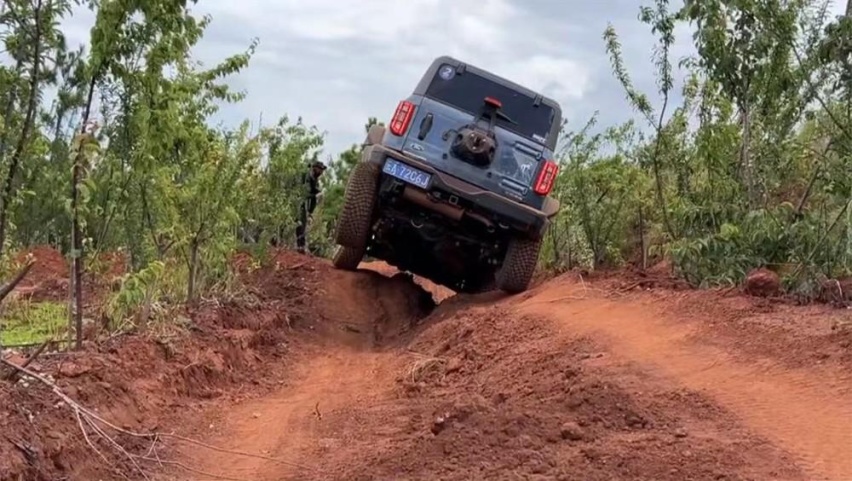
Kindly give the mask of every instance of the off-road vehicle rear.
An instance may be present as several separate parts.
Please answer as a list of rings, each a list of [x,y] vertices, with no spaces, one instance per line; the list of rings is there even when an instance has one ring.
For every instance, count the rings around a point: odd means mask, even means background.
[[[368,133],[360,162],[354,167],[347,184],[344,205],[337,224],[334,266],[354,271],[366,254],[460,292],[478,292],[495,287],[514,294],[526,290],[534,273],[543,237],[559,206],[549,195],[558,174],[558,165],[552,160],[561,125],[561,107],[553,100],[490,73],[448,57],[436,58],[410,96],[400,102],[388,126],[373,126]]]

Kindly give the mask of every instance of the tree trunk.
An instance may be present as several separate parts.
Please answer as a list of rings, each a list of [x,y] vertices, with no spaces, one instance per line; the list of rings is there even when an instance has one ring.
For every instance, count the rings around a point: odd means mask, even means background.
[[[3,118],[6,123],[5,128],[8,129],[9,125],[9,119],[11,119],[17,99],[17,83],[12,85],[12,87],[8,95],[4,109]],[[0,160],[5,159],[9,139],[8,136],[8,130],[4,130],[2,137],[0,140]],[[14,78],[21,78],[21,72],[23,68],[23,58],[20,56],[16,62],[14,73]]]
[[[742,116],[743,130],[743,136],[740,155],[742,173],[747,195],[748,206],[750,210],[755,204],[755,189],[753,177],[753,169],[750,154],[750,136],[751,132],[750,115],[750,108],[748,99],[746,99],[743,106]]]
[[[199,247],[197,239],[193,239],[190,246],[189,274],[187,294],[187,300],[190,301],[194,300],[195,295],[197,276],[198,253]]]
[[[849,209],[849,203],[847,203],[847,244],[845,266],[848,267],[851,259],[852,259],[852,209]],[[849,86],[847,93],[847,112],[852,111],[852,86]],[[852,15],[852,0],[847,0],[845,12],[845,16],[848,20]],[[850,195],[852,195],[852,187],[850,187]],[[847,122],[851,119],[847,118]]]
[[[72,167],[72,191],[71,199],[72,221],[72,280],[74,292],[72,298],[73,323],[76,333],[75,350],[82,350],[83,330],[83,324],[82,320],[83,308],[82,282],[83,266],[83,256],[82,233],[79,220],[79,185],[82,180],[81,165],[84,158],[85,137],[82,138]],[[98,72],[93,70],[89,86],[87,101],[82,121],[81,134],[85,136],[87,133],[87,126],[89,121]]]
[[[33,64],[31,73],[29,99],[25,118],[21,133],[11,160],[2,197],[0,201],[0,249],[5,245],[7,220],[9,205],[14,192],[14,180],[35,119],[34,119],[38,103],[38,87],[40,70],[41,44],[41,14],[42,0],[37,0],[34,12],[35,31],[33,41],[34,45]]]

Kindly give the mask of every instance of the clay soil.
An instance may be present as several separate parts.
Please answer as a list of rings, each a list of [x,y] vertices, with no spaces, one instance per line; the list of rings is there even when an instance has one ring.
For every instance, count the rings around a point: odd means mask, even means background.
[[[55,301],[65,301],[69,295],[69,272],[70,260],[66,258],[58,251],[50,246],[38,246],[18,255],[15,261],[20,264],[24,263],[29,255],[35,260],[34,266],[15,290],[14,295],[32,302]],[[119,285],[121,277],[125,274],[128,261],[126,254],[115,252],[100,253],[88,266],[82,284],[87,308],[99,306],[102,302],[105,294]],[[93,272],[93,267],[98,270]]]
[[[798,307],[733,291],[693,291],[671,284],[569,274],[543,281],[523,295],[456,295],[375,262],[355,274],[336,271],[323,261],[284,252],[254,271],[246,258],[234,259],[250,290],[234,299],[188,309],[171,338],[139,334],[89,346],[88,352],[44,361],[37,368],[71,396],[118,425],[133,431],[176,433],[204,444],[164,436],[152,451],[150,440],[116,436],[153,481],[196,481],[222,479],[262,481],[313,480],[852,480],[852,317],[849,311],[823,306]],[[97,438],[94,443],[116,467],[110,469],[86,442],[72,412],[44,387],[31,380],[0,384],[0,481],[43,480],[143,479],[131,463]]]

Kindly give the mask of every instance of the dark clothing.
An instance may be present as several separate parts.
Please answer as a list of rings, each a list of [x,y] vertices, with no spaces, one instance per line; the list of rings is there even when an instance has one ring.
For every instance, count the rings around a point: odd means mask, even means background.
[[[305,196],[300,204],[298,222],[296,230],[297,242],[297,249],[301,252],[305,251],[306,237],[306,229],[308,220],[313,213],[317,203],[317,195],[320,193],[318,177],[314,175],[313,170],[303,174],[302,180]]]
[[[303,174],[302,180],[302,184],[307,187],[307,193],[308,197],[312,199],[315,205],[316,197],[320,193],[319,185],[319,181],[318,177],[314,175],[312,170]]]

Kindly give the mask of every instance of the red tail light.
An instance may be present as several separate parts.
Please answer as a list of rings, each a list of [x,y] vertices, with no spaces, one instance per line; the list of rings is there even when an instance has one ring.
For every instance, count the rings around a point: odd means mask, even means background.
[[[408,101],[401,101],[398,105],[390,124],[390,129],[391,133],[397,136],[402,136],[407,130],[413,117],[415,109],[415,105]]]
[[[558,165],[552,161],[546,160],[542,169],[540,172],[535,184],[534,189],[535,193],[541,195],[545,195],[549,194],[553,187],[559,170]]]

